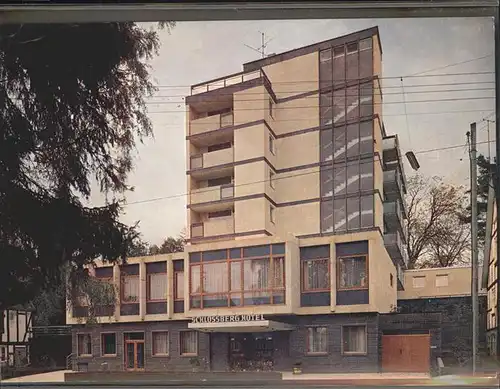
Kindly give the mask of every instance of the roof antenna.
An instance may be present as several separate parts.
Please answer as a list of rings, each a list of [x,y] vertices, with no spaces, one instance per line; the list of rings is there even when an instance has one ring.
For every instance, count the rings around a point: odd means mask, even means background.
[[[269,42],[275,38],[268,38],[270,39],[266,40],[266,35],[264,32],[258,31],[261,35],[261,45],[257,48],[244,44],[247,47],[261,54],[261,58],[265,58],[266,57],[265,50]]]

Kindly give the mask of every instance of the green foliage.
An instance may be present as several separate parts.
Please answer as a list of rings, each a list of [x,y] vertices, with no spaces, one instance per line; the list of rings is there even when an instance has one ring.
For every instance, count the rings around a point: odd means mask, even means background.
[[[30,300],[60,280],[62,263],[71,263],[71,271],[80,270],[98,258],[113,261],[125,256],[136,234],[133,228],[119,222],[121,197],[129,188],[126,178],[133,166],[133,153],[136,141],[151,135],[152,127],[146,113],[145,97],[155,91],[150,79],[148,63],[157,53],[159,46],[157,32],[140,27],[134,23],[104,23],[100,24],[54,24],[0,25],[0,162],[0,309]],[[82,199],[90,199],[92,178],[97,181],[110,202],[102,207],[83,206]]]

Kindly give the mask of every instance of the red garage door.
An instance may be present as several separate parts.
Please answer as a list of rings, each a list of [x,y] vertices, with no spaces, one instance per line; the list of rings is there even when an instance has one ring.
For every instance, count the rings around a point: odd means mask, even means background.
[[[382,340],[382,369],[386,372],[415,372],[428,373],[430,369],[430,334],[418,335],[383,335]]]

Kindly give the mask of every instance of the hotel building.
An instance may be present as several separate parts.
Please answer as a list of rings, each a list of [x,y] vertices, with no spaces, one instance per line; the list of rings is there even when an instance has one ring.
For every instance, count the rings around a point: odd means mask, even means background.
[[[100,264],[95,270],[95,276],[119,286],[119,302],[103,310],[99,325],[90,327],[80,324],[87,307],[78,305],[68,312],[68,324],[73,324],[74,369],[97,371],[104,365],[109,370],[188,371],[193,368],[212,371],[257,370],[289,371],[299,362],[304,372],[364,371],[429,371],[437,338],[422,325],[408,342],[413,351],[399,349],[398,340],[389,336],[407,320],[405,335],[411,333],[414,318],[387,319],[397,308],[398,289],[403,291],[406,265],[405,178],[397,137],[385,132],[382,109],[382,47],[376,27],[243,64],[243,71],[193,86],[186,99],[187,203],[188,244],[185,252],[129,259],[126,264]]]

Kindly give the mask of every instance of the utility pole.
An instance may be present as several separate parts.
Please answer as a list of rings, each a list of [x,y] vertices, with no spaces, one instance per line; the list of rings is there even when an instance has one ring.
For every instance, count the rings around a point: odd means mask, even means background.
[[[500,10],[497,5],[494,20],[494,37],[495,69],[495,149],[496,153],[495,164],[495,176],[493,181],[495,190],[496,210],[497,215],[500,215],[500,132],[500,54]],[[500,326],[497,326],[497,337],[496,347],[497,345],[496,356],[500,355]],[[500,239],[496,238],[496,252],[500,254]],[[497,216],[496,230],[500,232],[500,217]],[[500,266],[497,266],[496,281],[500,280]],[[496,307],[500,307],[500,293],[497,293]]]
[[[476,127],[476,123],[471,123],[470,130],[467,135],[470,140],[469,145],[470,166],[471,206],[471,213],[472,217],[471,226],[471,253],[472,275],[471,283],[472,309],[472,364],[473,374],[476,374],[477,363],[478,337],[478,318],[479,314],[478,309],[478,243],[477,245],[478,231],[477,202],[477,150]]]

